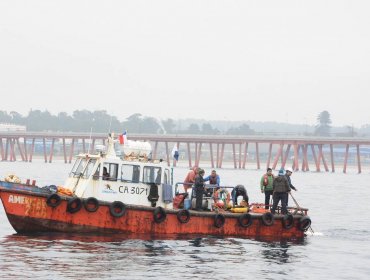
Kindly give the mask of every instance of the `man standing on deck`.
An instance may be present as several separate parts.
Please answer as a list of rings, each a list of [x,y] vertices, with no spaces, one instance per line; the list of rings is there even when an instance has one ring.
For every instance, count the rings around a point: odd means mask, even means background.
[[[198,169],[198,168],[199,167],[193,166],[189,172],[184,180],[183,184],[185,192],[187,192],[188,189],[191,189],[193,184],[194,184],[196,175],[197,175]]]
[[[273,183],[274,175],[272,174],[272,170],[271,168],[267,168],[267,173],[263,175],[260,181],[261,192],[265,194],[265,209],[269,209],[270,199],[273,193]]]
[[[283,215],[287,214],[287,201],[288,195],[291,190],[287,179],[284,173],[284,169],[280,169],[278,175],[278,177],[275,177],[273,183],[273,205],[271,211],[272,214],[275,214],[279,201],[281,201],[282,213]]]
[[[195,194],[196,199],[195,210],[200,211],[202,211],[202,206],[204,190],[204,181],[203,177],[205,172],[204,171],[203,169],[199,169],[198,172],[198,173],[195,178],[194,186]]]
[[[294,190],[295,191],[297,191],[297,189],[292,185],[290,176],[292,175],[292,170],[288,168],[286,169],[286,173],[285,175],[288,181],[290,188]],[[287,202],[287,206],[288,204],[289,196],[288,195]]]

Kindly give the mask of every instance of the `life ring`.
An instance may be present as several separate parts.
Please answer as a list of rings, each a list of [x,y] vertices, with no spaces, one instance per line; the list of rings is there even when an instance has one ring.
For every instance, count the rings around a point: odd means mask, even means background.
[[[252,226],[253,219],[251,214],[247,213],[243,214],[238,217],[238,221],[240,226],[246,228],[250,226],[251,224]]]
[[[228,205],[229,205],[231,198],[230,193],[225,189],[220,189],[216,191],[215,192],[213,196],[214,203],[219,203],[217,202],[222,201]]]
[[[160,207],[156,207],[153,213],[153,217],[155,222],[159,224],[160,223],[162,223],[166,218],[166,214],[165,210],[161,207],[159,206]]]
[[[54,194],[49,195],[46,202],[48,206],[54,208],[58,206],[61,202],[61,197],[56,193],[52,193]]]
[[[224,227],[223,226],[225,223],[225,217],[221,214],[216,214],[214,218],[214,226],[218,228]]]
[[[67,212],[71,213],[75,213],[79,211],[80,210],[82,206],[82,202],[80,198],[76,197],[68,201],[67,206]]]
[[[292,214],[290,213],[289,213],[285,215],[284,216],[282,220],[282,222],[283,228],[288,229],[292,228],[294,224],[294,218]]]
[[[265,213],[261,216],[262,222],[264,225],[269,226],[273,225],[274,221],[274,216],[271,212],[267,212]]]
[[[84,208],[89,212],[96,212],[99,207],[99,203],[97,199],[94,197],[90,197],[85,200],[84,201]]]
[[[307,216],[305,216],[301,218],[299,222],[299,229],[302,231],[307,231],[308,229],[311,225],[311,219]]]
[[[184,209],[182,210],[180,210],[177,214],[177,218],[180,223],[185,223],[189,222],[190,218],[190,212],[188,210]]]
[[[123,216],[125,212],[126,208],[126,206],[123,202],[119,201],[115,201],[111,203],[109,207],[110,213],[112,216],[118,218]]]

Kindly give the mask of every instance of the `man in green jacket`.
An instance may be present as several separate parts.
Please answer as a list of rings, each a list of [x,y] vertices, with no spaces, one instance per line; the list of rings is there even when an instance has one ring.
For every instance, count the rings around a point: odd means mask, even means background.
[[[274,175],[272,174],[272,170],[271,168],[267,168],[267,173],[265,173],[262,177],[260,182],[261,192],[265,194],[265,209],[269,209],[270,196],[271,197],[273,193],[273,185]]]

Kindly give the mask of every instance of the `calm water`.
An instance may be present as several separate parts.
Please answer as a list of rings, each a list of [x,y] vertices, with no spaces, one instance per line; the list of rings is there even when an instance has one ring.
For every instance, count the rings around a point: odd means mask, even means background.
[[[192,236],[181,240],[160,238],[153,240],[148,237],[126,239],[120,236],[67,235],[60,234],[25,236],[15,234],[7,219],[2,206],[0,212],[0,279],[26,279],[30,278],[45,279],[147,279],[286,279],[369,279],[370,247],[370,170],[365,170],[364,174],[359,175],[350,170],[348,174],[317,173],[313,172],[303,173],[297,172],[292,174],[292,182],[298,188],[298,192],[293,193],[299,204],[310,209],[310,215],[315,233],[307,236],[301,243],[283,242],[265,242],[248,239],[204,237]],[[41,162],[27,163],[8,163],[0,162],[0,176],[3,177],[9,173],[15,173],[23,179],[36,179],[39,186],[54,184],[62,185],[71,165],[61,163],[46,164]],[[263,202],[263,197],[259,190],[259,179],[263,172],[254,170],[242,171],[225,169],[219,171],[222,183],[230,185],[242,184],[246,186],[252,202]],[[175,173],[175,181],[183,181],[187,168],[176,168]],[[290,198],[289,205],[294,204]]]

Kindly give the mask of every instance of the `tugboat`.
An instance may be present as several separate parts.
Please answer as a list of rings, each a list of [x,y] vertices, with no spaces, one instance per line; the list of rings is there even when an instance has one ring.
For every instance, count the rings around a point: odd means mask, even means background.
[[[9,176],[0,182],[0,196],[10,223],[17,233],[57,232],[74,233],[117,233],[123,236],[143,235],[148,234],[152,236],[175,235],[204,235],[246,237],[261,239],[302,238],[311,225],[311,221],[307,214],[308,209],[297,207],[289,207],[289,214],[283,215],[278,212],[274,216],[260,204],[251,204],[247,207],[215,203],[212,196],[204,196],[203,211],[192,210],[192,193],[180,192],[182,182],[173,184],[173,170],[163,161],[150,159],[150,143],[133,141],[124,145],[122,155],[118,156],[115,150],[114,135],[109,135],[106,149],[101,144],[94,153],[79,154],[64,185],[60,186],[53,185],[42,187],[23,182],[16,176]],[[226,191],[232,187],[216,187]],[[217,188],[208,186],[212,193]]]

